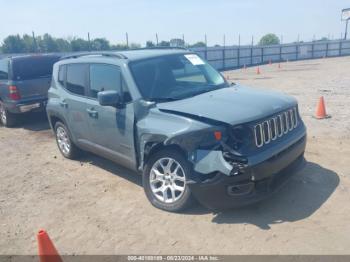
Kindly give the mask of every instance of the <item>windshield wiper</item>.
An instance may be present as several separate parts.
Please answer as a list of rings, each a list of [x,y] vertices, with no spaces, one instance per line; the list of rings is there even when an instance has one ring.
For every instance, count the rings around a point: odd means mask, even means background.
[[[173,101],[180,100],[179,98],[167,97],[163,97],[165,98],[151,98],[150,101],[159,102],[169,102]]]

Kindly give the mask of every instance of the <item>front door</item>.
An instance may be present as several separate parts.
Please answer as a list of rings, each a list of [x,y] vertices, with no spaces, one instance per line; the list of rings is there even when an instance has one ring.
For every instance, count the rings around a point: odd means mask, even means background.
[[[91,64],[89,69],[90,75],[88,111],[89,123],[93,142],[98,150],[107,157],[110,158],[123,165],[134,169],[136,166],[136,160],[134,146],[134,110],[132,102],[126,86],[123,80],[121,72],[118,66],[106,64]],[[122,107],[106,106],[102,106],[98,103],[97,96],[99,91],[113,90],[119,92],[123,98],[124,102]]]

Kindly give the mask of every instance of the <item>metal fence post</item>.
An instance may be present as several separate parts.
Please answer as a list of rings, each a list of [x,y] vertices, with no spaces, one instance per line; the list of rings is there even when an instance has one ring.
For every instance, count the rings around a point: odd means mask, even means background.
[[[282,46],[280,43],[279,54],[279,61],[282,61]]]
[[[328,57],[328,52],[329,46],[327,41],[326,48],[326,53],[325,57]]]
[[[299,58],[299,44],[296,44],[296,60],[300,59]]]
[[[240,46],[238,46],[237,52],[238,50],[237,57],[237,66],[239,69],[240,65]]]
[[[314,42],[313,40],[311,47],[311,58],[314,58]]]
[[[339,46],[339,56],[342,56],[342,39],[340,39]]]
[[[252,63],[250,63],[252,66],[254,61],[253,60],[253,48],[254,48],[252,44],[250,51],[250,62]]]
[[[264,47],[262,47],[261,50],[261,64],[263,64],[264,60]]]
[[[222,57],[223,55],[223,69],[227,68],[226,67],[225,54],[225,46],[222,51],[223,52]]]
[[[240,66],[240,35],[239,33],[238,46],[237,61],[237,68],[241,67]]]

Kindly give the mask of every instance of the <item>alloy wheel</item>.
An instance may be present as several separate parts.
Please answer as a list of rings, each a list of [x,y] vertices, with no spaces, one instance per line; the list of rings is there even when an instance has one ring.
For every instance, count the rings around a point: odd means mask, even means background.
[[[59,147],[62,152],[66,155],[68,155],[70,151],[71,145],[70,140],[66,131],[63,127],[59,126],[56,131],[56,136],[58,144]]]
[[[6,125],[7,119],[6,112],[4,107],[0,102],[0,120],[2,124]]]
[[[161,158],[155,162],[151,169],[149,178],[152,192],[156,198],[164,203],[173,203],[180,199],[185,192],[186,180],[184,169],[182,167],[179,162],[172,158]]]

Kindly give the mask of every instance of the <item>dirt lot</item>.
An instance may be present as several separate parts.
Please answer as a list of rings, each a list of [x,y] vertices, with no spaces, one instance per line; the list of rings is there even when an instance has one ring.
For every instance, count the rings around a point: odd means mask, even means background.
[[[283,63],[279,70],[276,64],[260,67],[262,73],[257,76],[255,68],[226,72],[231,80],[260,88],[264,87],[282,91],[294,96],[299,100],[301,112],[308,128],[308,142],[306,156],[308,163],[279,194],[260,204],[223,213],[213,213],[199,206],[183,214],[167,213],[153,208],[146,199],[142,190],[140,177],[104,159],[88,154],[79,161],[70,161],[63,158],[58,151],[53,137],[44,118],[34,115],[25,119],[22,125],[13,129],[0,128],[0,254],[37,254],[35,234],[40,227],[47,230],[61,254],[209,254],[350,254],[350,106],[350,57],[340,58]],[[317,101],[322,94],[325,98],[328,112],[332,117],[325,120],[312,119]]]

